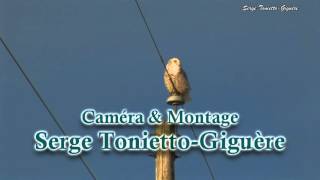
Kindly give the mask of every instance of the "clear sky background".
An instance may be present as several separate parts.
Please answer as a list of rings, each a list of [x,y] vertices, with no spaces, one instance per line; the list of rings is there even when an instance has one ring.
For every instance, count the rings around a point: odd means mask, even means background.
[[[283,153],[251,153],[243,154],[236,158],[230,158],[221,153],[206,153],[217,180],[281,180],[320,179],[319,133],[320,91],[320,57],[319,53],[320,41],[320,4],[319,0],[297,1],[279,0],[265,1],[265,5],[280,5],[285,3],[298,6],[300,10],[294,13],[264,12],[245,13],[240,11],[240,6],[244,4],[258,4],[253,0],[236,2],[229,0],[142,0],[141,4],[160,48],[165,58],[176,56],[181,58],[191,84],[193,101],[184,107],[189,111],[228,111],[241,113],[240,124],[235,128],[229,130],[230,134],[254,135],[255,130],[260,129],[266,134],[284,134],[288,139],[287,150]],[[102,112],[117,111],[127,107],[129,111],[141,111],[146,113],[153,108],[164,110],[168,107],[165,102],[167,94],[162,81],[163,68],[158,57],[133,0],[0,0],[0,33],[14,53],[58,119],[69,134],[90,135],[96,137],[97,128],[84,127],[80,122],[79,115],[83,109],[90,107]],[[62,153],[36,153],[33,149],[33,133],[40,129],[46,129],[52,134],[61,134],[44,108],[3,47],[0,46],[0,179],[17,180],[70,179],[87,180],[91,178],[78,158],[71,158]],[[154,179],[154,159],[142,153],[104,153],[100,151],[98,143],[93,150],[84,156],[99,179],[116,180],[139,179]],[[176,162],[176,180],[211,180],[199,151],[194,150],[183,154]],[[114,128],[118,134],[140,134],[140,129],[131,127]],[[190,128],[181,128],[179,133],[191,135]],[[197,128],[197,134],[202,130]]]

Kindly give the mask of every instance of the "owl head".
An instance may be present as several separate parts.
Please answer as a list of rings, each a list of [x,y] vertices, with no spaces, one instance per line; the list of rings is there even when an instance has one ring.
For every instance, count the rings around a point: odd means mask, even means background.
[[[181,62],[178,58],[174,57],[172,58],[170,58],[168,62],[168,64],[173,65],[171,66],[176,66],[181,67]]]
[[[166,68],[169,72],[171,74],[176,74],[180,72],[182,68],[181,65],[181,61],[177,58],[171,58],[170,60],[169,58],[168,64],[167,62]]]

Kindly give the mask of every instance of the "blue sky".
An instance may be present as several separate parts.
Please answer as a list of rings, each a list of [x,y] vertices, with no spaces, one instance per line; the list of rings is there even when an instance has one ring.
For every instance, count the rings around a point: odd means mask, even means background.
[[[258,128],[266,134],[284,134],[288,139],[287,150],[283,153],[257,153],[243,154],[236,158],[231,158],[219,153],[206,153],[217,179],[271,180],[315,179],[319,178],[320,158],[317,152],[320,147],[318,129],[319,125],[320,89],[319,79],[320,75],[319,47],[320,43],[319,1],[269,1],[265,3],[280,5],[284,3],[299,5],[300,11],[291,13],[269,12],[244,13],[240,11],[241,5],[258,1],[205,0],[195,1],[178,0],[170,1],[142,0],[141,4],[156,39],[165,58],[176,56],[181,58],[191,84],[193,101],[185,106],[187,111],[227,111],[240,113],[240,124],[227,132],[234,134],[253,134]],[[140,111],[146,113],[153,108],[164,110],[168,108],[165,102],[167,94],[162,81],[163,68],[135,5],[132,0],[97,0],[89,1],[81,0],[57,1],[41,0],[0,0],[0,33],[14,53],[58,119],[69,134],[90,135],[95,136],[98,128],[88,128],[81,125],[79,115],[84,108],[94,108],[101,112],[118,111],[125,107],[130,111]],[[36,153],[33,149],[33,133],[40,129],[46,129],[53,134],[61,134],[58,129],[3,47],[0,46],[0,179],[91,179],[78,158],[71,158],[61,153]],[[113,179],[117,180],[154,178],[154,159],[142,153],[103,153],[97,147],[84,156],[99,179]],[[176,161],[176,179],[190,180],[195,179],[210,180],[209,174],[199,152],[195,150],[183,154]],[[139,134],[142,129],[131,127],[114,127],[118,134]],[[180,134],[192,135],[189,128],[180,128]],[[197,128],[197,134],[202,130]]]

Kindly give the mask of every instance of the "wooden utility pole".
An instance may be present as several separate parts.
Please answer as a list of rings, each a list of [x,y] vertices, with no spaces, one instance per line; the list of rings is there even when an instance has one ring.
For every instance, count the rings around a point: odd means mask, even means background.
[[[175,152],[173,152],[169,150],[165,151],[160,150],[156,153],[155,168],[155,176],[156,180],[174,180],[175,178],[175,173],[174,162],[176,157]],[[176,128],[174,125],[170,125],[166,122],[164,122],[156,128],[156,132],[155,132],[157,136],[160,136],[164,134],[168,135],[175,134],[176,134]],[[168,104],[172,105],[175,112],[177,111],[177,107],[184,104],[184,100],[181,96],[173,95],[168,98],[167,101]]]
[[[166,151],[159,150],[156,154],[156,158],[155,162],[156,166],[155,170],[156,172],[156,180],[174,180],[175,178],[174,167],[175,153],[171,151],[168,150]],[[165,123],[163,123],[157,127],[156,131],[156,135],[159,136],[163,135],[164,134],[168,135],[176,133],[175,132],[175,127],[164,122]]]

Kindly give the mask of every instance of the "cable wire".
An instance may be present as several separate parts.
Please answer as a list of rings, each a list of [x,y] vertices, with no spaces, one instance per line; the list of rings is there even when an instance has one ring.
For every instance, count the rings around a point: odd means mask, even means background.
[[[54,122],[57,126],[60,131],[65,135],[66,135],[66,131],[63,129],[62,125],[58,120],[54,114],[50,109],[48,105],[43,98],[40,93],[36,88],[29,77],[26,73],[23,68],[18,61],[2,37],[0,37],[0,40],[6,50],[9,54],[11,58],[11,59],[16,65],[28,83],[34,92],[36,96],[37,96],[41,103],[45,108]],[[92,178],[92,179],[96,180],[97,179],[95,175],[90,167],[84,158],[80,155],[79,157],[82,163],[85,167],[88,172]]]
[[[202,151],[200,151],[203,158],[207,167],[209,172],[212,179],[213,180],[215,180],[214,174],[212,169],[204,152]],[[196,134],[193,126],[190,126],[193,134],[196,139],[198,139],[197,135]]]
[[[161,63],[163,66],[165,70],[165,71],[168,75],[169,79],[173,86],[175,92],[178,93],[178,92],[172,79],[172,78],[169,73],[166,67],[166,66],[165,62],[158,45],[157,44],[155,39],[151,31],[151,30],[150,26],[149,26],[145,16],[144,15],[141,7],[138,2],[138,0],[135,0],[135,3],[139,11],[139,13],[141,16],[148,32],[152,41],[154,45],[161,62]]]

